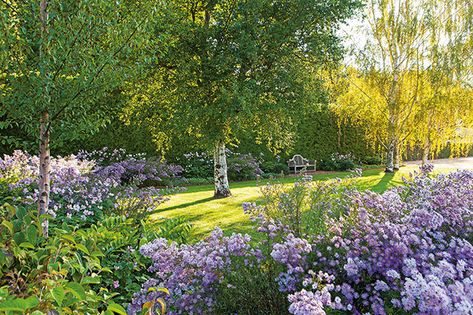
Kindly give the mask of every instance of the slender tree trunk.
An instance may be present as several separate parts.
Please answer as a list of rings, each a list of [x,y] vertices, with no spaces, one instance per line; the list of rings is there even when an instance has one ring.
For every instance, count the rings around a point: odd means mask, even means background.
[[[386,167],[385,171],[386,173],[390,173],[394,172],[394,145],[390,144],[388,147],[386,154]]]
[[[422,159],[422,165],[424,165],[428,163],[429,162],[430,148],[430,140],[427,136],[426,142],[423,148]]]
[[[214,153],[214,181],[215,185],[214,198],[223,198],[231,196],[228,179],[227,170],[227,166],[225,148],[225,144],[223,141],[219,141],[215,144]]]
[[[394,172],[394,162],[396,147],[397,143],[395,133],[395,125],[394,121],[395,121],[394,117],[391,115],[388,126],[388,142],[386,148],[386,167],[385,172],[390,173]]]
[[[48,36],[48,13],[47,8],[48,4],[48,0],[41,0],[39,16],[41,24],[41,44],[39,52],[39,66],[41,77],[44,78],[42,92],[44,109],[41,114],[40,121],[40,130],[39,161],[38,195],[38,217],[48,213],[50,190],[50,145],[49,114],[48,109],[50,101],[48,67],[47,68]],[[48,227],[49,223],[47,219],[42,219],[41,223],[43,236],[48,237]]]
[[[393,79],[390,90],[388,96],[388,113],[389,117],[387,129],[388,142],[386,155],[386,168],[385,172],[391,173],[394,172],[394,162],[395,154],[397,143],[396,137],[397,117],[397,109],[398,77],[398,73],[394,71],[393,75]]]
[[[50,140],[50,134],[47,126],[49,119],[49,115],[47,111],[44,111],[41,118],[40,130],[39,165],[39,184],[38,207],[38,216],[48,213],[49,200],[50,194],[50,148],[49,144]],[[42,222],[43,234],[46,238],[48,235],[48,220],[44,219]]]
[[[399,170],[400,168],[401,161],[401,157],[399,145],[397,141],[396,141],[394,145],[394,153],[393,151],[394,158],[394,162],[393,169],[395,170]]]

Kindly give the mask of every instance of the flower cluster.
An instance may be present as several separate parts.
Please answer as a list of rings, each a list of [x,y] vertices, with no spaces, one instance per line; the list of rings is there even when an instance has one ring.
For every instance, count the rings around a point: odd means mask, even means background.
[[[144,284],[141,291],[136,293],[128,311],[132,315],[140,311],[145,303],[165,296],[160,292],[152,289],[156,287],[166,287],[171,295],[165,299],[171,314],[202,314],[211,312],[215,303],[216,288],[224,279],[225,271],[239,262],[246,264],[255,264],[261,256],[261,252],[251,248],[249,244],[251,240],[248,235],[235,234],[224,238],[222,230],[216,229],[208,238],[194,245],[179,245],[175,243],[170,243],[165,239],[157,239],[141,248],[140,253],[154,261],[149,268],[150,272],[154,273],[154,277]]]
[[[113,162],[108,165],[101,165],[106,159],[101,157],[97,161],[84,158],[86,153],[82,152],[76,156],[51,158],[51,182],[49,211],[52,216],[60,215],[65,218],[78,218],[83,221],[92,218],[106,210],[118,209],[127,214],[141,210],[150,211],[165,200],[163,190],[152,187],[141,188],[140,184],[145,180],[176,176],[180,172],[180,167],[167,165],[159,162],[133,156],[126,160]],[[4,190],[5,195],[13,195],[17,202],[28,204],[34,203],[38,196],[38,190],[37,181],[39,169],[39,160],[37,156],[33,156],[21,151],[16,151],[11,155],[5,155],[0,161],[0,188]],[[111,158],[117,158],[122,155],[123,151],[112,151]]]
[[[298,274],[299,283],[291,283],[291,288],[296,288],[289,297],[291,314],[320,314],[322,309],[332,309],[357,313],[386,314],[392,311],[426,314],[466,314],[473,309],[473,248],[471,244],[473,211],[473,172],[463,171],[431,178],[422,173],[401,187],[390,190],[381,195],[371,192],[348,192],[340,197],[351,202],[348,213],[338,219],[324,216],[330,227],[327,234],[319,235],[304,235],[304,239],[312,245],[312,250],[302,255],[297,246],[284,246],[285,253],[282,257],[301,255],[299,266],[305,269]],[[306,278],[318,271],[334,277],[330,285],[315,286]],[[289,265],[283,274],[285,280],[294,274],[293,266]],[[283,244],[275,243],[272,249],[280,251]],[[282,264],[286,265],[286,261],[279,259]]]
[[[85,161],[92,160],[98,166],[95,170],[96,174],[103,177],[113,178],[123,184],[131,183],[138,184],[148,181],[160,182],[165,178],[169,178],[177,176],[183,172],[183,168],[178,165],[167,164],[155,158],[148,158],[143,154],[127,154],[124,149],[117,149],[111,150],[106,147],[101,150],[97,150],[90,152],[82,151],[77,154],[78,159]]]

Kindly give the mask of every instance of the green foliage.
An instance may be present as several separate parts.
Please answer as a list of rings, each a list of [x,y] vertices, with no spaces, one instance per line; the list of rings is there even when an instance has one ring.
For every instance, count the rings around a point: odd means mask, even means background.
[[[0,24],[3,31],[0,35],[0,83],[2,90],[0,97],[5,117],[4,121],[10,126],[24,130],[29,136],[38,134],[40,119],[45,112],[49,114],[49,120],[44,122],[53,130],[53,139],[59,141],[80,139],[97,131],[110,120],[109,114],[115,110],[125,80],[129,80],[141,70],[149,42],[148,26],[159,24],[161,20],[159,16],[164,11],[156,10],[156,3],[144,1],[136,2],[132,1],[114,2],[93,0],[95,1],[38,1],[34,2],[10,1],[0,3]],[[146,16],[141,15],[142,10],[149,12]],[[40,3],[45,5],[45,10],[41,10]]]
[[[302,117],[299,123],[297,132],[296,143],[294,147],[294,153],[300,154],[310,159],[314,159],[318,161],[330,159],[332,154],[338,153],[343,154],[352,154],[362,160],[366,157],[374,156],[378,152],[377,147],[365,140],[364,133],[364,129],[350,124],[348,120],[344,122],[340,122],[337,116],[327,108],[323,108],[319,110],[309,110],[307,114]]]
[[[288,165],[284,161],[280,161],[279,157],[278,159],[270,160],[263,161],[261,164],[261,168],[263,172],[263,174],[278,175],[283,174],[287,174],[289,173],[289,169]]]
[[[316,70],[340,59],[341,51],[336,33],[339,23],[349,17],[358,5],[358,1],[335,2],[331,4],[310,0],[276,2],[267,0],[249,1],[231,1],[223,0],[200,3],[184,0],[176,2],[173,11],[172,23],[168,26],[170,40],[173,44],[166,51],[158,50],[160,61],[151,78],[147,77],[129,93],[134,96],[125,112],[127,116],[141,122],[154,122],[152,127],[153,141],[164,150],[168,150],[173,138],[191,137],[202,146],[210,149],[218,141],[229,143],[236,142],[248,130],[252,130],[257,141],[277,151],[289,145],[294,125],[294,118],[306,104],[310,103],[318,92],[314,87]]]
[[[333,171],[343,171],[352,170],[356,168],[355,159],[351,154],[346,154],[344,155],[336,153],[330,156],[330,158],[322,160],[318,163],[318,169],[322,170]]]
[[[228,176],[230,180],[237,181],[254,179],[263,174],[259,166],[259,162],[250,154],[244,154],[234,153],[229,156],[227,160],[228,166]]]
[[[265,260],[255,265],[246,265],[242,262],[238,265],[245,267],[233,268],[226,273],[223,281],[217,289],[216,304],[216,313],[221,314],[244,314],[248,315],[281,314],[287,314],[288,303],[286,295],[279,290],[279,285],[274,280],[280,271],[271,259],[263,259]],[[264,257],[270,257],[267,247]]]
[[[0,226],[0,310],[8,313],[40,311],[45,313],[51,310],[57,310],[60,314],[72,312],[100,314],[126,314],[124,310],[131,299],[132,294],[139,290],[142,283],[148,279],[148,273],[146,267],[149,263],[138,251],[140,246],[158,237],[164,237],[181,242],[188,242],[191,231],[190,224],[181,219],[164,220],[158,224],[144,221],[137,224],[135,220],[121,216],[108,217],[88,228],[77,229],[77,227],[52,221],[49,239],[42,237],[40,221],[31,209],[6,204],[0,208],[0,216],[3,220]]]
[[[85,313],[96,313],[105,310],[116,294],[105,287],[101,290],[92,291],[92,283],[101,283],[101,275],[112,271],[102,265],[100,259],[103,255],[97,244],[78,232],[69,230],[64,227],[56,227],[48,239],[42,238],[40,222],[34,212],[21,207],[14,207],[6,204],[0,208],[2,220],[0,243],[0,285],[2,292],[0,299],[0,309],[4,311],[16,311],[37,310],[42,311],[57,310],[61,313],[73,310]]]

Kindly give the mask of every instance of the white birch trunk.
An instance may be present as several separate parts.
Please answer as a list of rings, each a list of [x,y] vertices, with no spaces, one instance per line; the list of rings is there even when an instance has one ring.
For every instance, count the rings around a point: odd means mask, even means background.
[[[41,24],[41,44],[39,53],[40,55],[40,72],[43,79],[43,95],[45,108],[41,114],[40,121],[40,134],[39,157],[38,199],[38,217],[48,213],[49,208],[50,188],[50,142],[49,117],[48,106],[50,101],[50,97],[48,83],[48,73],[46,65],[47,64],[45,55],[48,50],[48,13],[47,8],[48,4],[48,0],[41,0],[40,7],[39,17]],[[47,219],[42,219],[41,223],[43,236],[48,238],[48,227],[49,223]]]
[[[220,141],[215,144],[214,153],[214,181],[215,185],[214,198],[223,198],[231,196],[228,179],[227,168],[226,156],[225,149],[225,143],[222,141]]]
[[[386,173],[390,173],[394,172],[394,146],[392,145],[391,144],[388,148],[386,155],[386,167],[385,171]]]
[[[426,142],[426,143],[423,148],[422,161],[422,165],[424,165],[428,163],[429,162],[430,148],[430,142],[428,138]]]
[[[39,179],[38,186],[39,184],[38,207],[38,216],[49,213],[48,212],[50,193],[50,148],[49,144],[50,140],[50,136],[49,131],[47,127],[49,116],[46,110],[42,115],[41,120],[40,131],[39,166]],[[48,237],[48,220],[44,219],[41,224],[44,237]]]
[[[393,151],[394,159],[394,170],[399,170],[400,168],[401,160],[401,156],[399,148],[399,146],[396,141],[394,148],[394,153]]]

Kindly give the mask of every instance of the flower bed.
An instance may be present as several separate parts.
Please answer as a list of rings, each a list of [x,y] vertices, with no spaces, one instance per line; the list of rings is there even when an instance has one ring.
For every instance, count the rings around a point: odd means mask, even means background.
[[[249,236],[235,235],[225,238],[218,229],[207,239],[193,246],[169,244],[161,239],[141,248],[142,253],[154,260],[149,270],[155,275],[135,297],[129,312],[141,307],[146,301],[161,297],[166,298],[171,314],[220,312],[229,313],[252,309],[251,313],[268,313],[270,309],[285,309],[292,314],[323,314],[327,313],[374,314],[414,313],[419,314],[468,314],[473,308],[473,248],[471,244],[473,225],[473,172],[466,170],[430,178],[425,169],[399,187],[380,194],[368,191],[360,193],[346,181],[313,182],[301,181],[290,189],[266,187],[264,205],[245,204],[244,209],[258,225],[262,238],[254,243]],[[149,287],[166,286],[170,291],[170,296],[155,292],[149,295]],[[267,294],[275,285],[280,294]],[[258,285],[254,285],[256,279],[265,279]],[[235,283],[235,270],[239,275]]]

